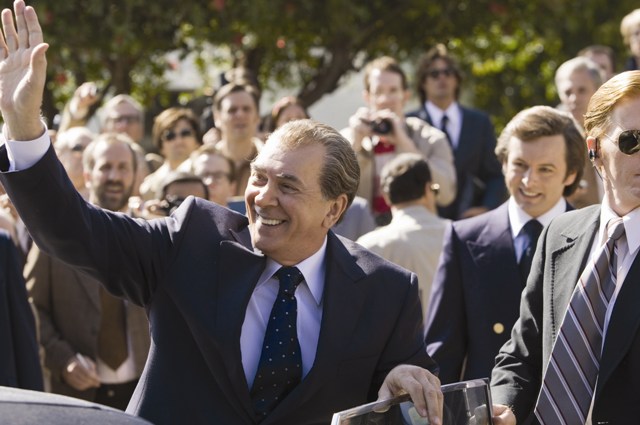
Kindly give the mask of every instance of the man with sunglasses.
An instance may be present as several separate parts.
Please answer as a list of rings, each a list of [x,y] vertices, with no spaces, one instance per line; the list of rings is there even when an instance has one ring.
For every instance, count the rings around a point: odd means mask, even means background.
[[[452,147],[457,175],[457,192],[455,200],[447,206],[439,205],[439,215],[452,219],[466,218],[485,212],[498,206],[505,200],[506,192],[500,166],[493,153],[496,143],[495,132],[488,115],[480,111],[462,106],[458,102],[461,89],[462,73],[455,60],[449,53],[444,45],[438,44],[427,52],[421,60],[417,70],[416,83],[421,105],[419,109],[408,113],[407,117],[418,117],[445,132]]]
[[[603,84],[591,98],[585,116],[586,145],[590,160],[603,181],[604,195],[602,203],[564,214],[555,219],[542,233],[521,303],[519,320],[514,327],[511,337],[498,354],[492,376],[493,401],[513,406],[519,424],[530,418],[540,423],[601,424],[628,423],[640,418],[640,394],[634,389],[640,379],[640,311],[637,304],[640,297],[640,261],[637,257],[640,241],[638,230],[640,226],[640,131],[640,71],[630,71],[615,76]]]

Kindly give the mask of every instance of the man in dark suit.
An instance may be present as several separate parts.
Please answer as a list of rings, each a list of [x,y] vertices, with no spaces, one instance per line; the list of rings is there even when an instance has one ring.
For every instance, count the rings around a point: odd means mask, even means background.
[[[21,263],[16,246],[7,232],[0,229],[0,386],[20,388],[32,390],[43,390],[43,379],[41,371],[33,312],[29,305],[27,292],[20,268]]]
[[[125,410],[144,367],[149,348],[149,325],[144,309],[109,294],[103,290],[97,280],[50,256],[34,246],[30,252],[24,272],[31,297],[38,312],[40,331],[40,340],[45,352],[45,364],[51,373],[51,392],[84,399]],[[84,175],[91,203],[107,210],[127,212],[129,198],[133,189],[136,162],[131,140],[126,134],[104,133],[87,147],[84,157]]]
[[[444,247],[432,289],[431,302],[427,310],[426,342],[429,354],[439,363],[441,382],[447,383],[490,376],[498,350],[508,339],[511,330],[518,317],[520,296],[525,284],[539,232],[554,218],[567,210],[568,205],[564,198],[576,190],[584,165],[584,143],[581,135],[570,115],[546,106],[538,106],[521,111],[509,123],[499,138],[496,153],[503,166],[506,184],[511,195],[508,201],[496,209],[476,217],[454,222],[446,232]]]
[[[640,71],[630,71],[618,75],[603,84],[591,98],[585,118],[586,142],[591,161],[603,180],[604,196],[602,206],[591,206],[562,215],[553,221],[541,235],[526,288],[523,293],[519,319],[515,325],[509,342],[500,350],[492,376],[493,399],[513,406],[520,424],[534,412],[541,423],[575,423],[611,424],[634,422],[640,415],[640,394],[635,390],[640,374],[640,312],[638,308],[640,265],[637,254],[640,243],[637,230],[640,225],[640,179],[637,172],[640,167],[639,145]],[[562,356],[562,350],[573,353],[570,358]],[[582,331],[570,330],[577,323]],[[583,341],[590,341],[590,353]],[[601,294],[592,296],[592,288]],[[585,382],[579,389],[574,384]]]
[[[448,138],[453,150],[457,179],[456,199],[446,207],[439,207],[439,214],[445,218],[454,219],[471,217],[495,208],[504,201],[506,193],[499,162],[495,159],[494,150],[496,141],[494,129],[488,115],[480,111],[462,106],[457,101],[461,89],[462,73],[456,61],[448,52],[444,45],[438,44],[426,53],[421,60],[417,70],[416,83],[421,105],[419,109],[408,113],[407,117],[418,117],[444,132]]]
[[[420,413],[435,423],[442,423],[442,396],[437,378],[424,368],[436,369],[425,350],[416,277],[410,273],[333,234],[329,229],[339,220],[356,192],[359,177],[357,159],[348,142],[332,128],[306,120],[290,122],[274,133],[254,161],[245,195],[249,219],[204,200],[190,197],[168,218],[148,222],[95,208],[75,193],[51,148],[38,114],[46,73],[46,48],[35,11],[19,0],[14,3],[17,32],[8,10],[3,11],[4,43],[0,43],[0,106],[5,123],[8,150],[0,152],[1,179],[40,247],[101,280],[110,291],[146,307],[150,320],[152,341],[148,362],[128,409],[157,424],[181,422],[234,424],[275,423],[317,424],[329,422],[332,413],[379,397],[409,392]],[[503,415],[510,414],[503,406],[495,411]]]

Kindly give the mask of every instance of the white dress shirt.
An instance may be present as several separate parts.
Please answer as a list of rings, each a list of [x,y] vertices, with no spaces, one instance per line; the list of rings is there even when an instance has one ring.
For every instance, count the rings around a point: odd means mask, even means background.
[[[325,278],[325,258],[327,240],[326,236],[322,247],[314,254],[296,265],[304,277],[304,281],[297,287],[295,294],[298,307],[297,326],[298,337],[301,349],[302,363],[302,378],[307,375],[314,363],[320,330],[322,315],[322,300]],[[258,281],[248,304],[242,328],[240,344],[242,355],[242,361],[248,385],[251,389],[258,367],[264,338],[270,313],[278,294],[279,282],[274,275],[282,266],[268,257],[266,266]]]
[[[462,124],[462,112],[458,103],[456,102],[451,103],[447,109],[443,111],[430,101],[425,102],[425,108],[431,120],[433,126],[441,130],[443,116],[446,115],[448,119],[446,129],[449,136],[451,145],[454,150],[458,148]]]
[[[516,256],[518,263],[524,252],[526,247],[525,245],[528,239],[521,230],[525,224],[533,218],[522,209],[517,204],[513,197],[510,197],[508,203],[508,212]],[[565,199],[561,197],[555,205],[549,210],[535,219],[541,223],[545,227],[557,216],[565,212],[566,212],[567,204]]]

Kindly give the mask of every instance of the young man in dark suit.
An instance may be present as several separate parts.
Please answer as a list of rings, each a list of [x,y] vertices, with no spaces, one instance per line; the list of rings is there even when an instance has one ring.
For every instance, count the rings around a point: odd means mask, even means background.
[[[522,298],[519,320],[514,327],[510,341],[500,350],[492,376],[492,399],[513,406],[520,424],[535,414],[534,423],[585,423],[602,424],[627,423],[640,416],[640,395],[634,389],[640,377],[640,310],[637,305],[640,294],[640,262],[637,257],[640,242],[637,229],[640,225],[640,156],[639,119],[640,97],[640,71],[630,71],[618,75],[604,83],[591,98],[585,117],[586,144],[591,162],[603,180],[604,196],[602,204],[583,208],[558,217],[542,232],[534,258],[530,276]]]
[[[148,362],[128,409],[158,424],[179,422],[241,424],[274,423],[327,424],[333,412],[382,397],[409,392],[421,416],[428,416],[431,423],[442,423],[442,397],[438,380],[427,368],[435,371],[435,365],[425,351],[416,276],[333,234],[329,229],[339,220],[356,192],[359,174],[356,157],[348,142],[332,128],[306,120],[291,122],[274,133],[251,165],[251,174],[245,194],[248,218],[204,200],[190,197],[168,218],[145,222],[90,206],[75,192],[55,156],[38,115],[46,73],[46,46],[34,9],[17,0],[14,5],[17,32],[9,9],[2,12],[4,39],[0,45],[0,105],[10,146],[0,154],[3,183],[40,248],[102,280],[109,291],[146,307],[150,320],[152,341]],[[502,416],[511,414],[504,406],[495,409]]]
[[[441,381],[447,383],[468,379],[485,378],[490,376],[498,350],[508,339],[512,328],[518,317],[520,296],[525,284],[539,232],[555,217],[567,211],[569,204],[563,199],[575,190],[584,166],[584,144],[580,132],[569,114],[543,105],[521,111],[509,123],[499,138],[496,153],[503,166],[506,184],[511,196],[502,206],[479,216],[454,222],[445,235],[443,252],[434,280],[430,304],[427,310],[427,326],[426,339],[429,352],[439,364]]]
[[[444,45],[438,44],[427,52],[421,60],[417,70],[416,83],[421,105],[419,109],[408,113],[407,117],[418,117],[446,133],[453,151],[457,178],[456,198],[448,206],[439,206],[439,214],[444,218],[455,219],[471,217],[495,208],[503,202],[506,195],[504,183],[499,164],[493,152],[496,144],[495,132],[488,115],[480,111],[462,106],[458,102],[462,81],[462,73],[456,61],[449,53]]]

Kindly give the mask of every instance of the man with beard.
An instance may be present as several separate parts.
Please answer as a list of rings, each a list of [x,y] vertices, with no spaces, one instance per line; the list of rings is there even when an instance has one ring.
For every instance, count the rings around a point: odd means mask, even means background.
[[[25,275],[29,291],[38,313],[41,343],[45,351],[45,366],[49,370],[52,392],[89,400],[124,410],[127,405],[142,372],[149,347],[148,321],[142,308],[112,296],[103,289],[97,280],[41,251],[34,245],[25,267]],[[90,202],[104,209],[123,212],[127,209],[128,199],[132,192],[136,162],[129,137],[123,134],[108,133],[100,136],[86,148],[83,157],[84,174]]]

